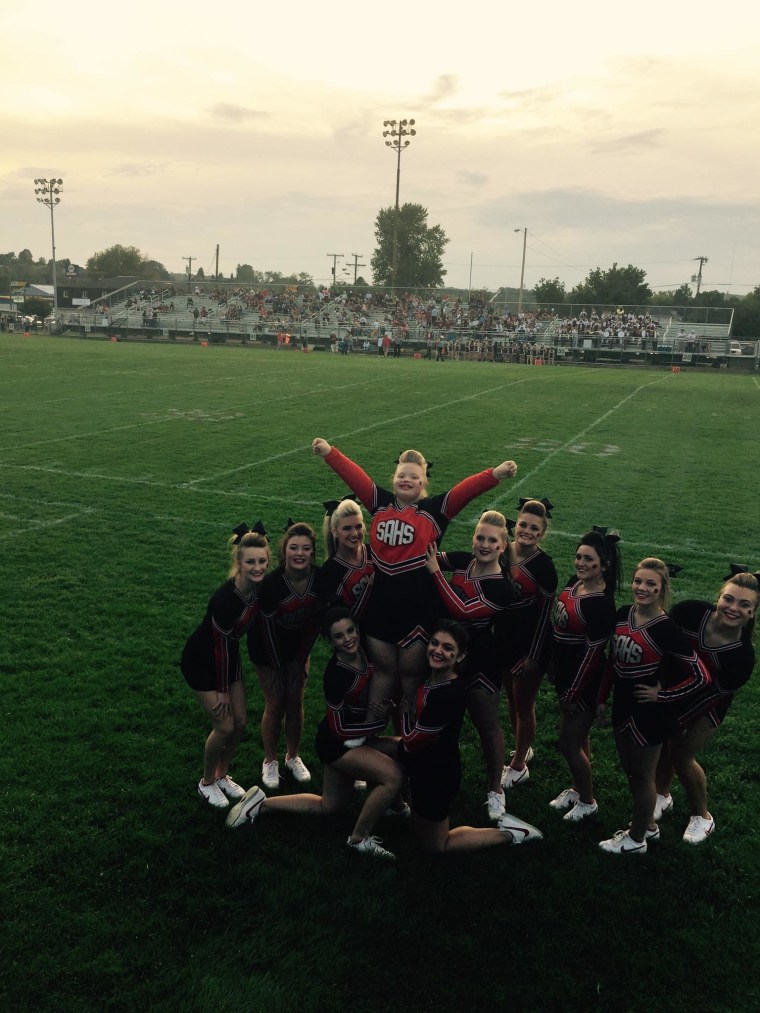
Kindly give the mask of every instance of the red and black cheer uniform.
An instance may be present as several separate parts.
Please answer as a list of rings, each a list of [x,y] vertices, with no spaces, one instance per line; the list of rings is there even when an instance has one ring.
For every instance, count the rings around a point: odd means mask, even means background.
[[[402,715],[402,734],[397,756],[399,762],[408,773],[411,812],[431,821],[440,822],[448,817],[451,804],[459,789],[461,781],[461,766],[459,739],[466,703],[467,684],[463,678],[454,678],[447,682],[433,685],[428,679],[417,689],[411,710]]]
[[[736,691],[748,681],[753,671],[755,656],[749,637],[745,634],[739,642],[715,647],[706,643],[707,624],[715,609],[714,605],[705,601],[689,600],[675,605],[670,613],[671,618],[682,631],[710,673],[712,681],[707,687],[697,692],[678,708],[678,722],[680,727],[687,727],[705,715],[713,727],[717,728],[722,722],[733,700]]]
[[[318,727],[315,744],[315,749],[321,762],[326,765],[334,762],[349,751],[344,744],[344,740],[373,735],[382,731],[387,722],[386,718],[373,722],[365,722],[365,716],[369,686],[373,673],[373,667],[365,659],[363,669],[357,670],[342,663],[333,655],[326,667],[324,674],[324,689],[326,704],[326,715]]]
[[[562,704],[575,705],[582,711],[594,711],[606,662],[605,649],[615,628],[616,612],[614,599],[608,592],[602,591],[584,595],[580,593],[584,583],[573,576],[557,598],[553,613],[553,641],[552,645],[553,677],[556,692]]]
[[[357,619],[362,615],[369,599],[374,578],[374,565],[366,546],[362,545],[361,562],[357,565],[345,561],[334,555],[325,561],[320,568],[316,590],[319,597],[327,606],[343,603]]]
[[[511,578],[521,587],[521,596],[497,616],[494,623],[494,633],[503,668],[507,671],[518,669],[528,660],[535,662],[544,670],[550,646],[551,615],[558,579],[551,557],[538,548],[531,556],[510,566]]]
[[[675,622],[665,613],[638,625],[635,620],[635,606],[625,606],[617,611],[615,628],[611,641],[608,660],[598,699],[601,704],[606,702],[610,687],[614,686],[612,721],[615,732],[628,731],[640,746],[660,744],[676,731],[678,710],[698,691],[710,684],[709,672]],[[633,690],[637,684],[654,685],[661,684],[656,702],[636,702]],[[668,658],[667,666],[661,663]]]
[[[243,677],[239,651],[239,643],[242,636],[251,626],[259,613],[260,601],[257,596],[247,599],[230,579],[216,591],[209,601],[206,613],[202,622],[187,640],[183,650],[180,664],[182,672],[189,686],[196,691],[215,691],[226,694],[230,685]]]
[[[310,567],[308,582],[303,592],[297,591],[287,577],[284,567],[280,566],[264,578],[260,596],[263,624],[263,638],[251,632],[248,637],[248,652],[252,663],[282,669],[295,658],[302,663],[306,662],[319,630],[320,600],[316,591],[318,567]]]
[[[400,505],[392,491],[378,487],[361,468],[333,447],[324,460],[354,492],[372,516],[370,531],[370,547],[375,567],[375,580],[363,620],[363,632],[369,636],[404,648],[418,641],[426,642],[430,625],[435,621],[437,600],[430,576],[425,566],[427,546],[431,543],[439,544],[451,520],[473,499],[498,485],[492,468],[465,479],[447,492],[424,498],[412,504]]]
[[[440,571],[433,572],[434,583],[449,616],[462,623],[470,637],[464,668],[464,675],[468,690],[479,688],[490,694],[498,692],[501,684],[501,671],[492,632],[493,618],[520,597],[520,587],[504,572],[474,577],[473,572],[476,562],[472,554],[464,552],[439,554],[439,567],[454,572],[449,583]]]

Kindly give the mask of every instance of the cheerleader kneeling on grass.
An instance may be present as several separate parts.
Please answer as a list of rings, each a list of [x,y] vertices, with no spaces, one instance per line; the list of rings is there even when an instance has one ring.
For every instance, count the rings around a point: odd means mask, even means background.
[[[468,683],[458,672],[467,652],[468,636],[462,625],[450,619],[442,619],[434,623],[427,649],[429,674],[402,715],[402,738],[398,748],[398,760],[407,772],[414,835],[417,843],[426,853],[438,854],[477,849],[504,844],[518,844],[541,839],[543,835],[538,829],[507,813],[500,816],[495,828],[476,828],[463,825],[450,830],[449,815],[450,807],[460,787],[461,769],[459,738],[467,701]]]
[[[397,739],[375,736],[386,724],[385,715],[374,721],[364,721],[368,690],[374,671],[361,648],[358,627],[350,611],[345,606],[335,606],[325,613],[321,629],[335,651],[324,672],[326,714],[317,731],[315,749],[325,768],[322,795],[306,793],[268,798],[259,786],[252,787],[241,802],[230,811],[226,823],[230,828],[250,824],[263,811],[305,814],[330,815],[346,809],[355,799],[354,783],[356,779],[366,780],[371,786],[347,843],[352,850],[392,859],[396,855],[381,846],[381,839],[372,834],[376,824],[387,811],[402,813],[407,812],[398,795],[404,779],[404,771],[395,760]],[[346,745],[357,739],[367,740],[353,749]]]

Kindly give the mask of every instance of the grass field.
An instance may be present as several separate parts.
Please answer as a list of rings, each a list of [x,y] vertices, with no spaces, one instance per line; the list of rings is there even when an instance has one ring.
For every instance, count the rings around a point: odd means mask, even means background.
[[[308,449],[315,434],[332,440],[384,484],[401,449],[418,446],[433,463],[433,490],[511,456],[519,464],[519,476],[476,504],[448,530],[446,547],[466,548],[474,519],[487,504],[514,516],[518,496],[548,496],[556,506],[546,545],[562,578],[569,573],[577,537],[595,523],[619,528],[626,571],[645,554],[683,565],[674,598],[714,595],[731,561],[758,564],[757,427],[760,385],[756,376],[429,362],[212,347],[130,344],[2,335],[0,339],[0,568],[4,598],[0,664],[4,683],[0,851],[5,914],[0,947],[0,1007],[10,1010],[311,1011],[453,1010],[746,1011],[760,1008],[757,974],[759,686],[747,686],[705,755],[717,832],[705,845],[690,849],[680,840],[688,815],[680,788],[659,842],[637,861],[601,854],[596,844],[628,820],[630,805],[609,729],[594,733],[598,820],[570,827],[546,806],[568,780],[555,743],[556,707],[550,686],[541,692],[536,753],[529,784],[511,792],[507,808],[544,829],[543,843],[431,862],[416,853],[406,826],[382,825],[380,832],[399,860],[389,865],[346,852],[349,817],[328,821],[266,817],[248,831],[230,832],[196,794],[206,722],[176,667],[183,642],[226,574],[226,538],[235,524],[261,519],[277,533],[290,517],[321,525],[322,501],[344,493],[339,481]],[[471,727],[462,739],[466,772],[451,822],[486,825],[482,766]],[[246,787],[259,778],[261,697],[248,674],[250,725],[233,773]],[[311,740],[322,711],[320,677],[326,654],[321,645],[313,657],[303,757],[321,781]]]

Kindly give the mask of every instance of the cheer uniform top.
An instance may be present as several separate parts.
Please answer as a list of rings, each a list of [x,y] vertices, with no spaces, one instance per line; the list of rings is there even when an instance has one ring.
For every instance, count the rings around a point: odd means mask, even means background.
[[[496,643],[506,669],[511,672],[521,667],[528,660],[536,662],[544,669],[550,644],[551,612],[558,580],[556,570],[550,556],[538,547],[532,555],[511,565],[510,569],[511,577],[521,587],[521,597],[497,616],[494,625]]]
[[[492,631],[493,618],[520,597],[520,587],[502,572],[481,576],[474,576],[476,561],[472,554],[464,552],[440,553],[438,560],[441,568],[454,571],[449,583],[439,570],[432,574],[439,596],[450,616],[462,623],[469,635],[469,644],[464,665],[464,675],[469,690],[479,688],[490,694],[498,692],[501,682],[501,674]]]
[[[614,598],[605,591],[582,595],[583,582],[573,577],[558,596],[553,613],[553,641],[552,645],[553,677],[556,691],[561,702],[570,705],[577,705],[582,711],[594,711],[606,661],[605,648],[615,627],[616,615]]]
[[[451,804],[459,789],[461,781],[461,762],[459,748],[459,739],[466,703],[467,684],[463,678],[454,678],[444,683],[432,684],[428,679],[417,689],[411,709],[401,716],[401,734],[397,758],[408,774],[411,810],[426,819],[438,822],[448,818]]]
[[[316,588],[317,595],[328,607],[337,604],[344,604],[355,618],[359,618],[365,609],[369,599],[374,579],[374,565],[366,546],[362,545],[361,562],[357,565],[348,562],[335,555],[326,560],[320,568]]]
[[[297,591],[288,578],[284,567],[280,566],[264,578],[260,597],[263,622],[263,641],[250,633],[248,637],[248,652],[252,663],[281,669],[294,659],[305,664],[311,650],[319,629],[318,615],[320,607],[320,601],[316,592],[318,567],[310,567],[308,581],[303,592]]]
[[[386,719],[370,722],[365,721],[368,689],[373,673],[373,667],[362,654],[363,666],[358,670],[346,665],[333,656],[327,664],[324,674],[324,689],[326,704],[326,713],[317,730],[315,748],[320,761],[326,765],[334,762],[348,751],[343,743],[349,739],[377,734],[385,727]]]
[[[680,727],[687,727],[705,715],[713,727],[718,727],[723,721],[737,690],[749,680],[755,663],[755,653],[748,637],[744,636],[740,641],[715,647],[706,643],[707,624],[715,609],[714,605],[704,601],[688,600],[675,605],[669,615],[681,630],[709,671],[712,681],[707,687],[694,694],[678,711],[678,722]]]
[[[615,732],[628,731],[640,746],[660,744],[676,730],[678,710],[698,691],[708,686],[710,681],[709,672],[675,622],[665,612],[642,623],[636,623],[635,606],[625,606],[618,610],[607,665],[597,701],[605,703],[609,694],[610,685],[614,686],[612,721]],[[639,703],[634,696],[634,687],[638,684],[655,685],[659,682],[661,686],[656,702]],[[669,664],[661,664],[666,657]]]
[[[260,601],[257,595],[248,600],[230,579],[216,591],[209,601],[204,619],[187,640],[183,649],[180,666],[185,679],[194,690],[227,693],[230,685],[243,677],[239,653],[239,640],[253,623],[259,612]]]
[[[324,460],[355,493],[371,515],[370,546],[375,567],[374,585],[363,619],[364,634],[405,648],[418,641],[427,642],[429,624],[435,621],[437,600],[430,575],[425,566],[427,546],[431,543],[439,544],[451,520],[473,499],[498,485],[492,468],[465,479],[449,491],[404,505],[400,504],[392,491],[378,487],[361,468],[333,447]]]

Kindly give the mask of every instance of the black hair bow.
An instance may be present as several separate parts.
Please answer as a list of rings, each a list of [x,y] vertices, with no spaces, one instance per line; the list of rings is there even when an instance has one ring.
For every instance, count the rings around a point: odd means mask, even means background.
[[[547,518],[551,518],[551,511],[555,508],[549,499],[545,497],[538,501],[545,507]],[[536,498],[534,497],[521,497],[517,508],[522,511],[525,504]]]

